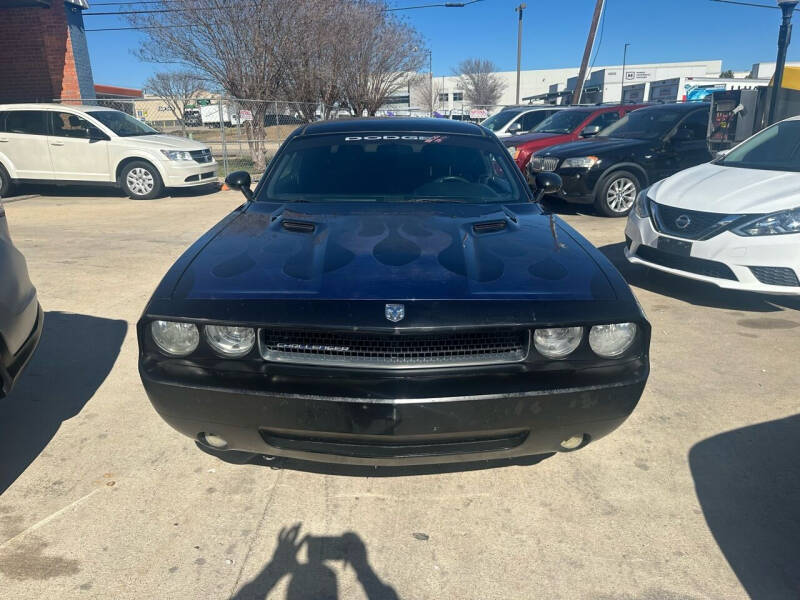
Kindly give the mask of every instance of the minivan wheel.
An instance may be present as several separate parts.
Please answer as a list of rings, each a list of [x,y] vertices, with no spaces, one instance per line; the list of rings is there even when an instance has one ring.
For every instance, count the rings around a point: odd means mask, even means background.
[[[8,173],[0,163],[0,198],[8,197],[11,193],[12,185],[10,177]]]
[[[594,204],[600,214],[610,217],[623,217],[629,213],[641,188],[638,178],[633,173],[626,171],[615,171],[606,177],[597,193]]]
[[[126,165],[123,169],[120,175],[120,184],[123,190],[131,199],[138,200],[144,200],[156,198],[162,194],[164,188],[162,180],[156,168],[149,163],[142,161],[135,161]]]

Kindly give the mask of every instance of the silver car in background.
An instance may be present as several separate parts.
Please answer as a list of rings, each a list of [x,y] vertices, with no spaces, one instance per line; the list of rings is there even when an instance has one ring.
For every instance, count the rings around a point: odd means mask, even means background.
[[[43,323],[43,313],[38,301],[36,291],[29,278],[25,259],[12,243],[4,208],[0,198],[0,399],[8,394],[36,349],[41,335]]]

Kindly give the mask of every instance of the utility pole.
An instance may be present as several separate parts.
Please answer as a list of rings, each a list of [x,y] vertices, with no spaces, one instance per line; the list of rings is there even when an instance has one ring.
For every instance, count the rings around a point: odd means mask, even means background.
[[[596,3],[590,28],[575,88],[570,104],[579,104],[581,99],[589,61],[594,43],[599,20],[606,0],[596,0]]]
[[[516,104],[520,104],[520,82],[521,60],[521,53],[523,16],[523,12],[527,6],[524,2],[514,9],[519,13],[518,22],[517,59],[516,88]]]
[[[430,97],[431,101],[430,108],[430,117],[433,117],[435,99],[434,96],[433,75],[432,68],[432,50],[428,49],[429,59],[430,83]]]
[[[622,66],[621,85],[621,95],[620,102],[624,104],[624,94],[625,74],[626,64],[627,50],[631,43],[625,43],[624,46],[623,62]]]
[[[781,89],[787,51],[790,41],[792,27],[791,22],[794,10],[799,0],[778,0],[778,4],[782,12],[782,22],[779,30],[778,43],[778,51],[772,89],[770,99],[767,124],[770,125],[774,123],[778,97]]]

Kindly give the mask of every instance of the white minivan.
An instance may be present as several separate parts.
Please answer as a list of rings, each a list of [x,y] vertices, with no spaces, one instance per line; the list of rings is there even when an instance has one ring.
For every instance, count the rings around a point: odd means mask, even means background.
[[[207,145],[184,138],[162,134],[126,113],[105,107],[50,104],[0,105],[0,197],[7,196],[13,183],[96,183],[117,185],[132,199],[149,199],[157,197],[168,187],[187,187],[207,184],[216,179],[217,165]]]

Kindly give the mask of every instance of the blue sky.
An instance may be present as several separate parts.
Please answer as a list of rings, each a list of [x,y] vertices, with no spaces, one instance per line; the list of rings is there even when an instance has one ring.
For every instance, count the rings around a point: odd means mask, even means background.
[[[775,61],[779,11],[723,4],[706,0],[607,0],[603,36],[596,59],[596,65],[621,63],[624,42],[629,42],[628,63],[640,63],[721,59],[725,69],[748,70],[753,63]],[[463,8],[433,8],[400,12],[422,33],[433,53],[433,71],[438,76],[450,74],[453,67],[465,57],[491,58],[502,70],[514,70],[516,65],[516,7],[520,0],[485,0]],[[595,0],[527,0],[524,25],[522,69],[552,68],[577,66],[581,58]],[[137,87],[154,71],[165,67],[140,62],[131,52],[145,38],[141,33],[129,31],[87,33],[95,83]],[[118,17],[88,16],[92,12],[114,10],[109,6],[90,8],[84,19],[87,29],[128,25]],[[800,61],[800,32],[798,28],[788,59]],[[439,0],[394,0],[390,3],[396,7],[432,3]],[[752,0],[775,6],[774,0]]]

